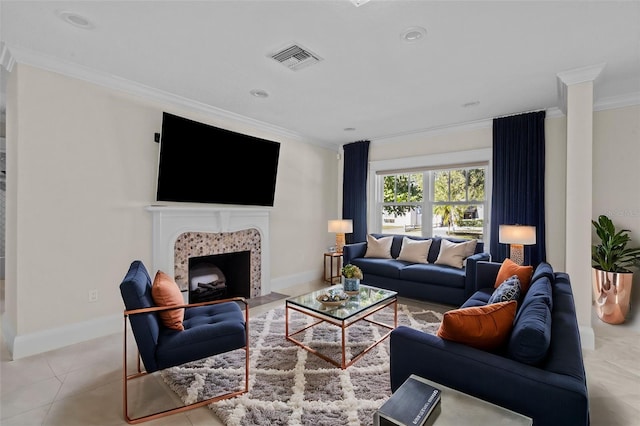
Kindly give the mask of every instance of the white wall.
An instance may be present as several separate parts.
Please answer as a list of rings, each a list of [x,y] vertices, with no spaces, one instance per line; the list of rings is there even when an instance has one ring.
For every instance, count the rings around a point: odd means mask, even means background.
[[[628,247],[640,247],[640,190],[638,186],[640,182],[640,106],[599,111],[594,115],[593,178],[593,195],[592,216],[595,220],[601,213],[610,217],[618,229],[629,229],[632,241]],[[630,314],[627,318],[628,326],[640,331],[640,272],[637,268],[634,275]],[[594,231],[592,242],[598,242]]]
[[[565,252],[566,243],[565,239],[566,207],[566,116],[558,118],[546,118],[545,123],[545,166],[546,170],[545,177],[545,203],[546,241],[547,261],[558,271],[565,271]]]
[[[19,64],[9,76],[7,91],[7,237],[6,305],[3,326],[5,341],[17,340],[24,349],[22,356],[58,346],[120,330],[122,306],[118,285],[132,259],[151,262],[151,219],[143,207],[153,203],[158,145],[153,142],[153,133],[160,131],[161,111],[165,110],[207,123],[272,139],[270,135],[213,117],[150,102],[67,77]],[[322,252],[334,242],[334,236],[326,232],[326,220],[339,216],[340,170],[335,151],[295,141],[279,140],[282,144],[275,205],[271,213],[271,270],[273,290],[322,276]],[[632,230],[634,245],[640,245],[640,197],[637,189],[638,175],[640,106],[597,112],[594,117],[594,152],[593,217],[601,213],[610,214],[616,224]],[[546,152],[547,258],[556,270],[564,270],[566,130],[565,117],[546,119]],[[372,141],[369,154],[372,161],[492,147],[490,125],[473,125],[453,131],[409,135],[383,141]],[[88,290],[98,289],[99,302],[88,304]],[[637,273],[633,312],[640,295]],[[573,283],[574,287],[591,285],[587,283]]]
[[[547,235],[547,261],[558,270],[562,270],[565,264],[564,241],[564,230],[565,192],[564,188],[566,156],[566,120],[562,118],[547,118],[545,122],[545,130],[546,148],[545,152],[546,174],[545,178]],[[491,148],[492,144],[492,133],[491,120],[483,124],[479,123],[472,126],[462,126],[459,131],[451,128],[447,131],[429,132],[422,134],[414,134],[396,138],[392,140],[373,141],[370,152],[370,161],[379,161],[398,158],[406,158]]]
[[[594,112],[593,157],[593,219],[603,213],[610,215],[618,227],[632,230],[632,247],[640,246],[640,191],[637,186],[640,181],[640,106],[628,107]],[[545,121],[545,133],[546,143],[545,156],[546,168],[545,185],[547,260],[557,271],[566,271],[565,253],[566,243],[565,239],[566,223],[572,219],[566,217],[566,200],[567,128],[566,117],[553,113]],[[443,131],[409,135],[381,141],[372,141],[370,152],[370,161],[379,161],[492,147],[492,131],[489,122],[484,127],[479,124]],[[640,315],[637,311],[640,304],[640,272],[635,274],[631,313],[628,318],[629,326],[640,329]],[[591,282],[578,282],[574,280],[572,284],[575,292],[584,295],[591,292]]]
[[[16,276],[7,277],[6,287],[14,289],[14,296],[7,295],[6,305],[15,305],[16,316],[12,325],[17,336],[25,337],[42,331],[117,313],[122,304],[117,301],[117,279],[121,278],[129,262],[135,258],[150,260],[150,225],[142,210],[153,193],[153,168],[142,160],[155,158],[157,148],[148,140],[160,123],[154,110],[142,104],[124,102],[118,97],[90,85],[28,67],[19,66],[12,72],[17,74],[17,106],[9,106],[8,114],[14,113],[17,124],[17,138],[9,127],[7,147],[18,158],[7,179],[14,183],[7,190],[14,192],[16,203],[7,207],[16,213],[6,225],[16,230],[17,242],[7,244],[7,262],[15,265]],[[98,289],[99,302],[88,304],[88,291]]]
[[[16,175],[17,163],[17,152],[8,141],[18,138],[18,129],[16,116],[18,103],[17,98],[17,73],[11,73],[7,79],[7,93],[6,100],[7,104],[6,127],[6,167],[7,177],[6,181],[5,218],[5,254],[12,247],[17,247],[17,184],[15,178],[8,178]],[[3,337],[7,343],[15,336],[17,320],[17,286],[9,284],[17,282],[17,259],[5,256],[5,284],[4,288],[5,310],[2,317]]]
[[[118,286],[132,260],[140,259],[151,266],[151,216],[143,207],[154,203],[156,171],[159,145],[153,141],[154,132],[160,132],[163,110],[212,124],[270,139],[270,135],[211,117],[156,104],[88,83],[18,63],[11,73],[9,95],[7,148],[9,177],[7,228],[12,230],[7,237],[7,262],[5,336],[10,343],[16,335],[14,356],[19,357],[121,329],[123,308]],[[271,212],[271,260],[272,288],[302,280],[320,279],[322,273],[322,253],[334,238],[326,232],[326,221],[335,214],[338,165],[335,151],[295,141],[277,140],[282,143],[274,207]],[[99,302],[88,303],[88,292],[98,289]]]
[[[476,126],[453,128],[439,132],[433,132],[417,133],[404,136],[372,141],[369,160],[374,161],[429,155],[486,148],[492,147],[492,131],[490,121]]]

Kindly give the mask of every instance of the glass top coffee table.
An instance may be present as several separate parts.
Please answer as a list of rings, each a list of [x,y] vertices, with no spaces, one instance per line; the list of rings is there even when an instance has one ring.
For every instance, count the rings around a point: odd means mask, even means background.
[[[335,303],[336,307],[318,302],[318,297],[328,293],[343,293],[342,285],[338,285],[319,290],[300,296],[290,298],[286,300],[285,325],[286,339],[338,367],[345,369],[354,363],[390,335],[391,331],[397,327],[397,292],[378,288],[361,284],[357,294],[353,294],[341,303]],[[298,340],[294,337],[308,329],[322,323],[332,324],[341,328],[341,363]],[[366,321],[388,330],[378,339],[350,359],[346,359],[346,328],[360,321]],[[296,331],[290,331],[290,319],[291,311],[296,311],[318,320]],[[373,320],[371,316],[375,313],[387,307],[393,308],[393,325],[387,324]]]

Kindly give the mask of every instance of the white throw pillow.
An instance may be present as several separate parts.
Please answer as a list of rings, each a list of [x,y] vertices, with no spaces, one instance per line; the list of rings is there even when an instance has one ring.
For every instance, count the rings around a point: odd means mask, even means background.
[[[475,252],[477,244],[477,240],[474,239],[467,242],[461,243],[464,244],[467,249],[465,255],[465,260],[468,256],[469,257],[476,253]]]
[[[471,240],[467,242],[455,243],[443,238],[441,241],[440,251],[438,257],[435,262],[435,264],[441,264],[461,268],[464,266],[464,260],[475,252],[475,249],[477,244],[477,240]]]
[[[393,240],[393,236],[384,237],[377,239],[370,235],[367,235],[367,249],[365,255],[366,258],[392,258],[391,253],[391,247]]]
[[[432,241],[431,239],[425,240],[416,240],[405,237],[403,239],[401,251],[397,259],[400,260],[416,263],[428,263],[427,258]]]

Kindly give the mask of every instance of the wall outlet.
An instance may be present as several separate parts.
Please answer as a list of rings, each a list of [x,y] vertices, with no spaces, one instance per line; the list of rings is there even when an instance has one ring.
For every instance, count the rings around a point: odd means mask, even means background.
[[[92,289],[94,290],[90,290],[88,294],[88,298],[89,302],[97,302],[98,300],[98,290],[96,289]]]

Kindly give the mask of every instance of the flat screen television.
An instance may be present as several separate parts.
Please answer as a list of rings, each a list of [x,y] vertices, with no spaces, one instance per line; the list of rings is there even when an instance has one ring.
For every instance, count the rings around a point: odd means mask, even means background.
[[[222,129],[164,112],[163,115],[157,183],[157,201],[187,202],[263,206],[273,206],[279,157],[280,143]]]

